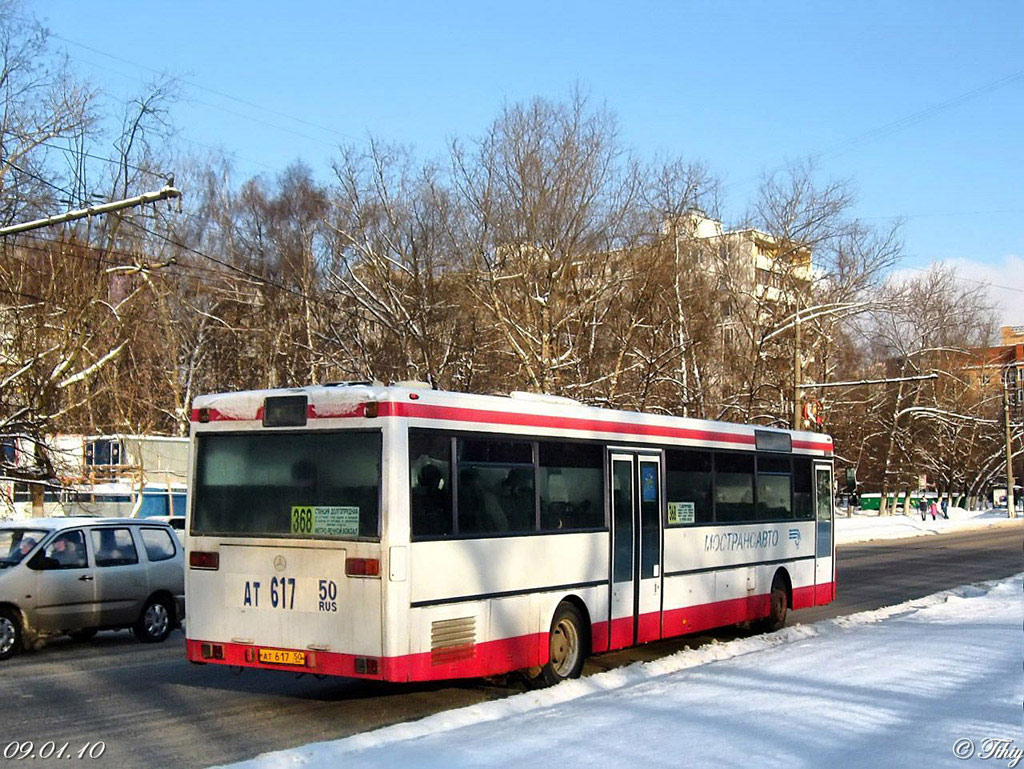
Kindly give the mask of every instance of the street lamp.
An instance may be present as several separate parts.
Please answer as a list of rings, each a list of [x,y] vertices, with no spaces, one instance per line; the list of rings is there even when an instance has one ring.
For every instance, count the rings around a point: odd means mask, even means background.
[[[796,309],[794,313],[783,320],[782,324],[764,337],[763,341],[767,341],[787,331],[792,327],[794,331],[794,364],[793,414],[792,425],[794,430],[801,430],[802,392],[806,387],[802,383],[801,332],[801,322],[829,315],[853,315],[870,308],[883,306],[881,302],[873,301],[826,303],[804,308],[799,307],[799,292],[796,292]]]
[[[1013,455],[1012,444],[1012,435],[1010,417],[1010,399],[1008,389],[1008,374],[1014,368],[1009,368],[1002,378],[1003,404],[1005,432],[1006,469],[1007,483],[1007,502],[1008,518],[1016,518],[1016,512],[1014,492],[1014,481],[1012,459]]]

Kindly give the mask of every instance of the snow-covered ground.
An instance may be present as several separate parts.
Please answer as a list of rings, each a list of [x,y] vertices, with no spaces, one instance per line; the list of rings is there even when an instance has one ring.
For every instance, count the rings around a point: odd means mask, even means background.
[[[1015,766],[1024,745],[1021,710],[1024,687],[1022,668],[1022,574],[1006,580],[964,587],[887,608],[684,651],[653,662],[639,663],[536,692],[526,693],[339,740],[266,755],[234,766],[249,769],[282,769],[350,766],[416,769],[475,767],[605,766],[612,767],[796,767]]]
[[[1001,511],[995,510],[971,511],[954,507],[948,510],[948,519],[942,518],[941,513],[934,521],[930,515],[923,522],[919,514],[879,516],[876,511],[866,514],[858,513],[848,517],[840,513],[836,519],[836,544],[846,544],[871,540],[894,539],[939,534],[994,525],[1021,522],[1022,518],[1008,519],[1005,509]]]

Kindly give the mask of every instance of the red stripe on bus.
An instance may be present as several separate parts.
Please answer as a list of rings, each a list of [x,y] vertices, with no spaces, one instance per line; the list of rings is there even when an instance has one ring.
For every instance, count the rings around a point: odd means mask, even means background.
[[[488,411],[466,408],[397,402],[386,404],[381,402],[381,415],[444,420],[448,421],[471,422],[541,428],[662,437],[670,437],[753,445],[755,441],[754,435],[710,431],[691,428],[677,428],[658,425],[612,422],[612,421],[571,417],[559,417],[511,412]],[[384,410],[385,404],[391,407]]]
[[[792,447],[795,449],[802,449],[815,450],[829,452],[829,453],[833,451],[833,444],[830,442],[824,442],[806,441],[792,440]]]
[[[235,421],[239,419],[238,417],[230,416],[226,415],[216,409],[208,408],[208,421],[212,422],[219,421]],[[200,409],[194,408],[191,412],[191,422],[199,422],[199,415]]]
[[[594,653],[616,650],[632,646],[634,642],[634,619],[630,617],[614,619],[611,623],[605,622],[595,623],[592,628],[592,649]]]
[[[643,614],[638,617],[637,630],[637,637],[638,643],[646,643],[662,639],[662,618],[658,612],[654,613]]]
[[[335,411],[329,411],[321,413],[317,411],[315,405],[310,404],[308,408],[308,417],[311,419],[322,418],[361,418],[366,416],[367,402],[358,402],[360,403],[342,404],[338,404],[346,407],[341,410]]]
[[[381,401],[378,405],[378,416],[434,419],[458,422],[470,422],[539,428],[700,440],[749,446],[755,444],[755,436],[727,432],[643,424],[614,422],[605,420],[540,415],[401,402]],[[318,412],[313,404],[308,405],[307,415],[309,419],[360,418],[365,416],[366,403],[360,402],[338,411]],[[833,443],[824,441],[792,440],[793,449],[833,452]],[[215,409],[209,408],[209,421],[230,421],[261,420],[263,410],[261,406],[254,417],[230,416]],[[192,422],[199,422],[199,409],[192,409],[191,416]]]
[[[255,646],[186,639],[186,655],[188,660],[195,662],[336,676],[402,682],[481,677],[544,664],[547,660],[547,633],[543,633],[487,642],[465,647],[446,648],[440,655],[429,652],[390,658],[378,658],[379,668],[376,674],[356,673],[356,660],[367,656],[303,650],[309,661],[306,666],[280,665],[247,660],[246,653],[252,654]],[[223,659],[203,659],[201,649],[203,643],[213,643],[223,648]]]
[[[793,588],[792,593],[792,605],[790,608],[795,610],[816,606],[815,599],[816,586],[812,586],[807,587]]]
[[[378,672],[374,674],[356,673],[356,660],[366,656],[303,650],[310,662],[304,667],[259,663],[252,659],[254,647],[235,643],[186,639],[186,656],[189,661],[325,675],[404,682],[482,677],[545,664],[548,657],[548,633],[539,633],[445,649],[441,652],[427,652],[390,658],[379,658]],[[769,595],[754,596],[665,611],[663,615],[648,613],[639,617],[639,628],[648,641],[696,633],[765,616],[769,608]],[[593,653],[633,646],[634,618],[627,617],[594,623],[591,629]],[[830,603],[835,598],[835,582],[794,589],[792,599],[794,609]],[[203,659],[201,649],[203,643],[213,643],[223,648],[223,659]]]
[[[834,600],[836,595],[835,588],[835,582],[830,583],[815,585],[815,605],[826,605],[830,603]]]
[[[348,406],[342,410],[318,412],[314,404],[307,404],[307,419],[348,418],[360,418],[365,417],[367,403],[362,402],[344,405]],[[208,408],[209,422],[220,421],[262,421],[264,413],[264,407],[260,406],[253,417],[245,416],[229,415],[212,408]],[[191,412],[191,421],[200,422],[199,415],[200,409],[194,408]]]

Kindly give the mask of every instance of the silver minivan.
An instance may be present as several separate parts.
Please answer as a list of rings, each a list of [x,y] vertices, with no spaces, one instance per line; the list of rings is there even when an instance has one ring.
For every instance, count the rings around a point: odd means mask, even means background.
[[[167,523],[131,518],[69,518],[31,519],[0,524],[0,660],[7,659],[24,648],[39,648],[48,637],[64,634],[86,640],[102,629],[130,628],[141,642],[161,642],[184,618],[184,558],[182,544]]]

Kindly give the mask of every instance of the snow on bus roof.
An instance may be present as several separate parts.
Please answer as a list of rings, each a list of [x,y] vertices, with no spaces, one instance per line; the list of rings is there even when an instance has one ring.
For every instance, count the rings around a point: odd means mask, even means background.
[[[610,409],[582,404],[567,398],[540,394],[486,395],[428,389],[417,383],[386,385],[378,383],[355,383],[219,393],[195,397],[193,405],[192,422],[213,422],[260,421],[267,398],[305,396],[308,419],[362,418],[367,416],[404,417],[423,423],[432,422],[459,423],[464,429],[479,430],[482,423],[492,430],[497,426],[530,430],[539,434],[559,435],[566,432],[593,437],[651,440],[670,438],[752,448],[755,441],[755,432],[791,435],[793,450],[831,453],[832,437],[821,433],[794,431],[770,427]],[[366,404],[376,404],[373,414],[366,413]]]

